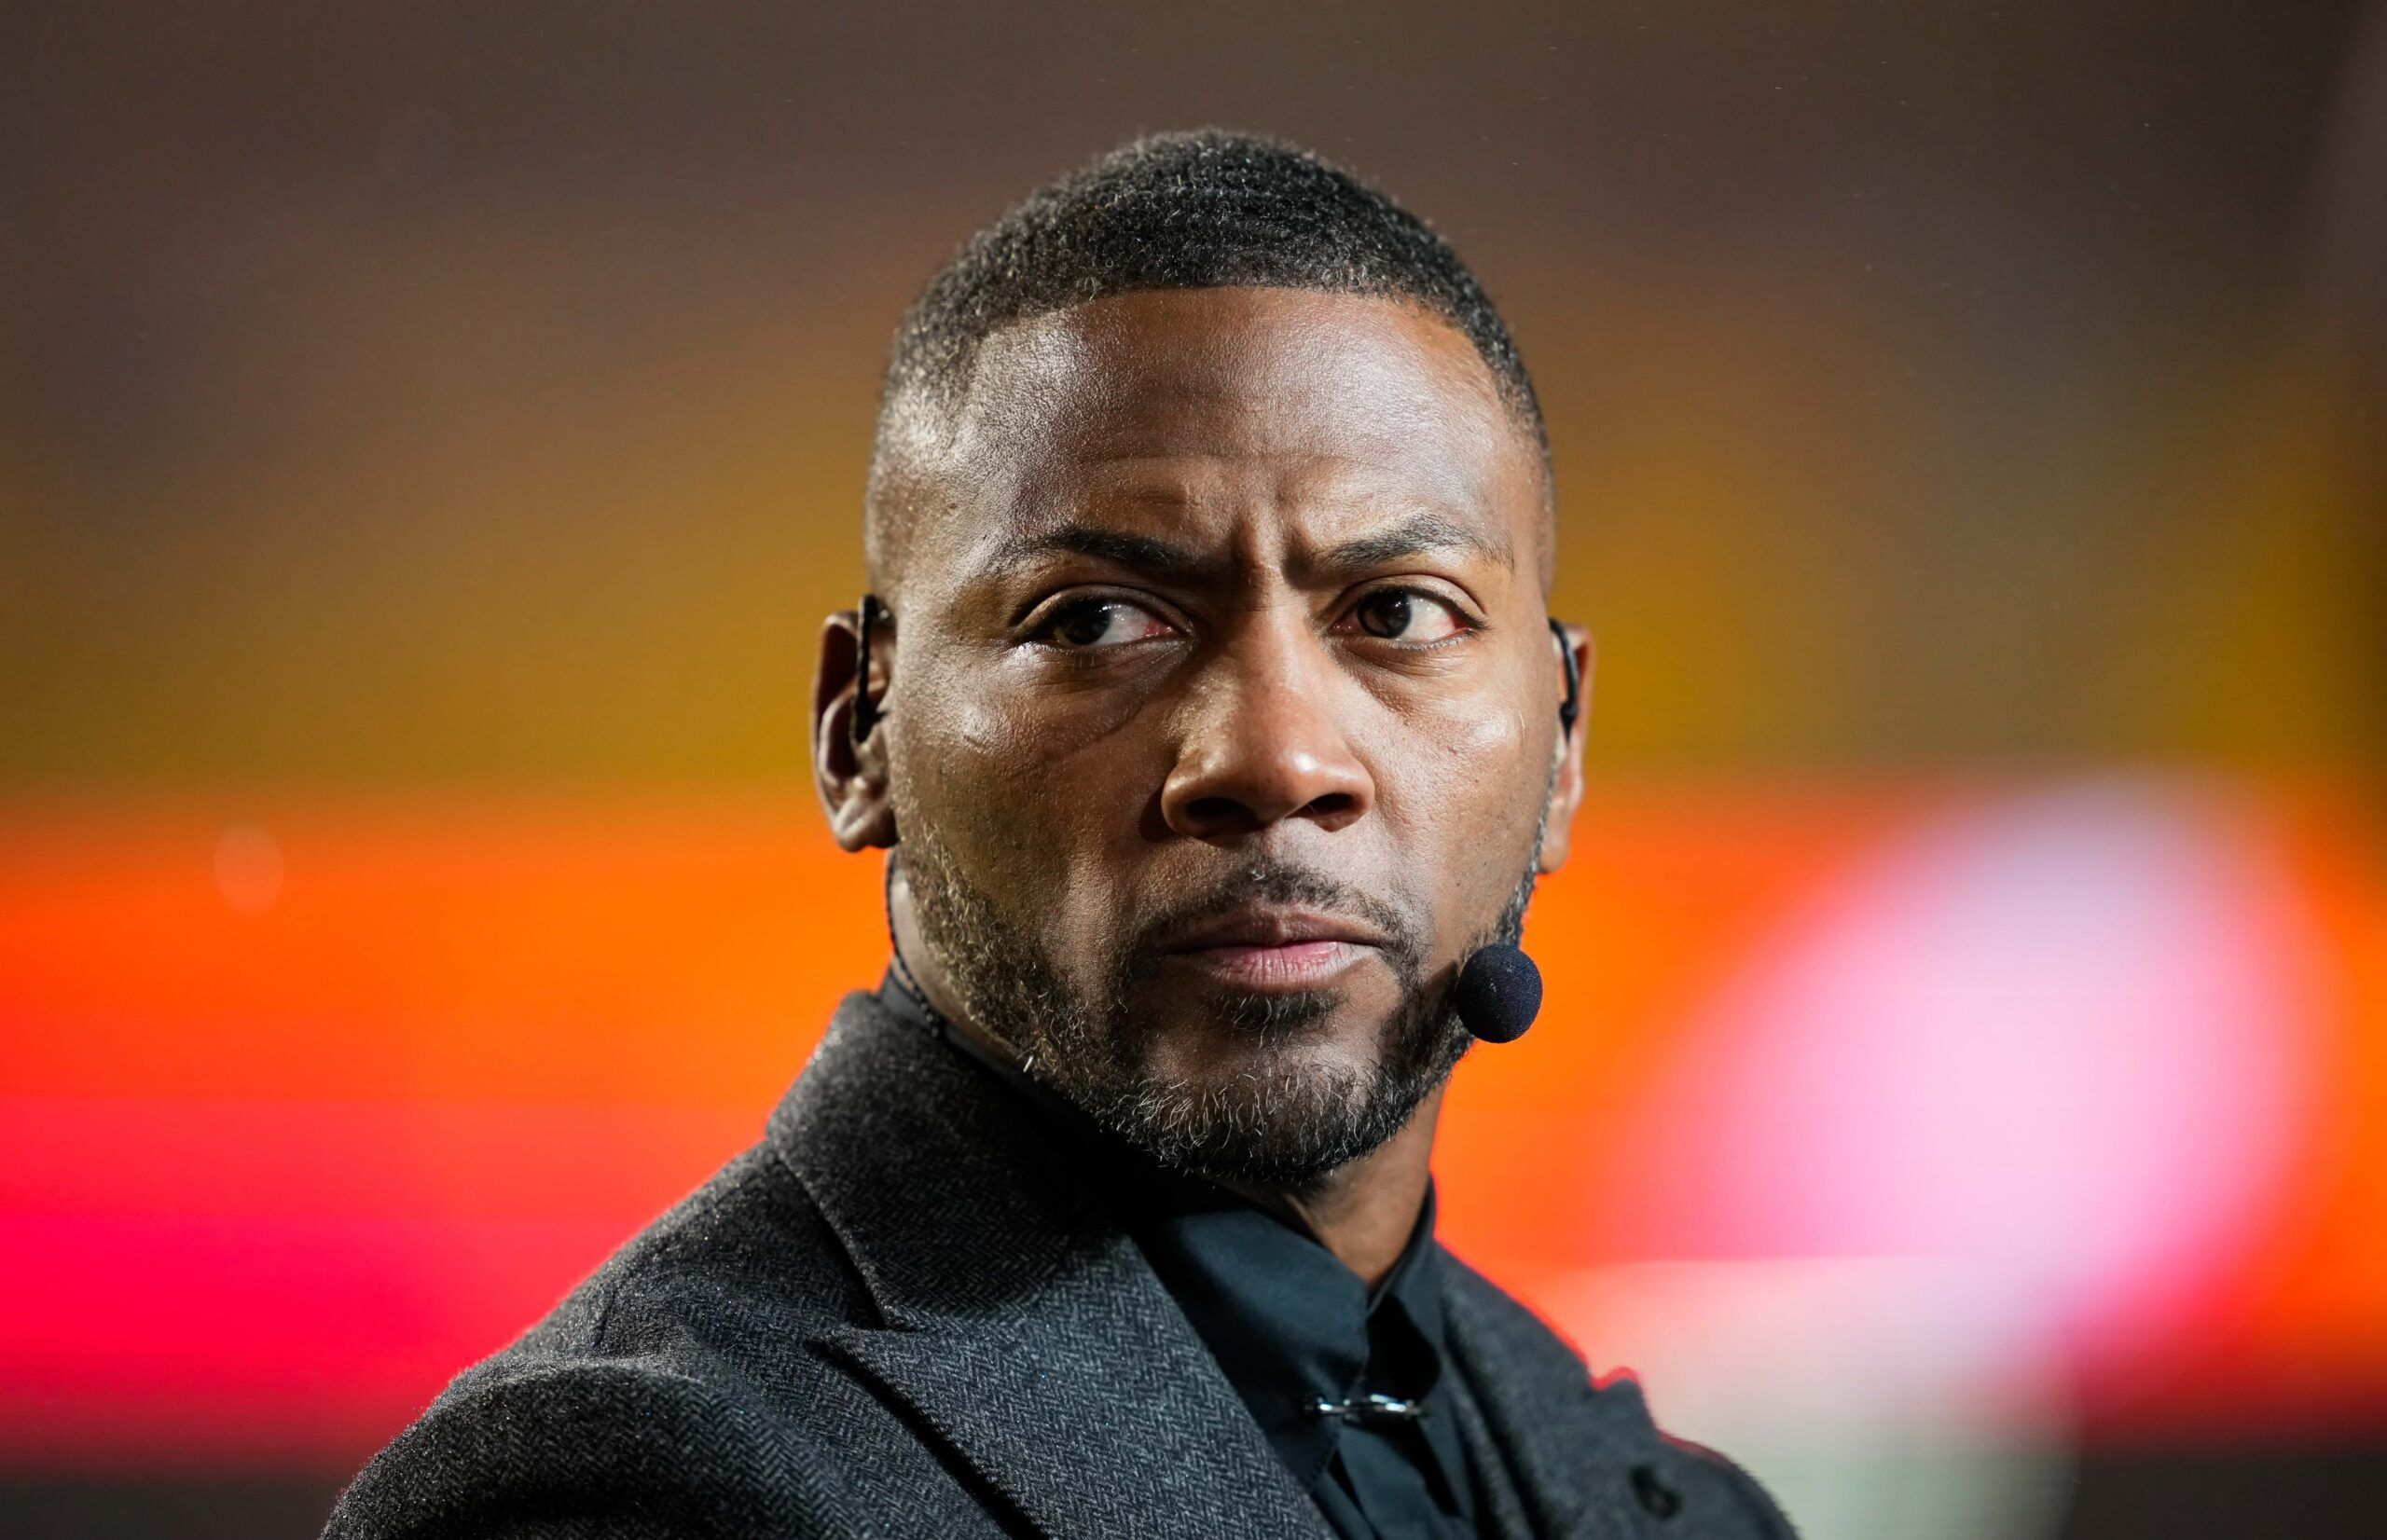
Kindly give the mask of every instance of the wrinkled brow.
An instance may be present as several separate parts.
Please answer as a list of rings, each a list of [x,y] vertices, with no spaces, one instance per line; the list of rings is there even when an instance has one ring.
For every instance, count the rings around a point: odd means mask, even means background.
[[[1513,571],[1514,554],[1508,541],[1439,514],[1418,513],[1385,529],[1331,545],[1302,564],[1324,575],[1355,573],[1410,557],[1436,551],[1470,553]]]
[[[1007,540],[992,554],[984,570],[990,575],[1011,572],[1051,554],[1074,554],[1159,578],[1186,578],[1200,573],[1209,563],[1187,547],[1154,537],[1072,522],[1034,535]]]
[[[1073,523],[1003,543],[985,568],[989,574],[1009,572],[1053,553],[1076,554],[1154,578],[1181,580],[1198,576],[1217,563],[1185,546],[1152,536]],[[1360,572],[1405,557],[1433,551],[1466,551],[1512,570],[1515,559],[1510,543],[1440,515],[1421,512],[1385,529],[1336,543],[1298,561],[1303,574],[1325,578]]]

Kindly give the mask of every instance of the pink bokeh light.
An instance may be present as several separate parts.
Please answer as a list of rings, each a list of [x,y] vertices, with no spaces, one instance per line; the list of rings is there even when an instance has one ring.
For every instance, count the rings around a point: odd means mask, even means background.
[[[1906,1258],[1945,1261],[2027,1351],[2092,1360],[2130,1354],[2158,1340],[2249,1244],[2290,1179],[2318,1084],[2325,985],[2296,888],[2256,815],[2227,794],[2188,783],[2103,781],[1958,804],[1877,847],[1785,921],[1690,1021],[1674,1061],[1635,1113],[1621,1228],[1635,1254],[1691,1258]]]

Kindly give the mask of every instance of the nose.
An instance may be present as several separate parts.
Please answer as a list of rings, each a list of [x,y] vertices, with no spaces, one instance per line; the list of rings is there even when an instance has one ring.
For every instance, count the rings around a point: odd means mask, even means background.
[[[1337,687],[1344,682],[1304,621],[1256,621],[1226,644],[1192,684],[1179,721],[1180,756],[1162,789],[1160,813],[1173,833],[1214,842],[1256,833],[1290,819],[1306,819],[1331,832],[1364,818],[1373,805],[1373,780],[1351,747],[1337,708],[1348,693]]]

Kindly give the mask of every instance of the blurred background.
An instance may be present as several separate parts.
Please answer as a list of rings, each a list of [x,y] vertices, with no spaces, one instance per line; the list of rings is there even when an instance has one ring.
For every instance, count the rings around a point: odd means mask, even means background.
[[[1600,637],[1586,827],[1530,921],[1553,1003],[1533,1037],[1462,1068],[1439,1157],[1445,1239],[1559,1324],[1601,1371],[1638,1375],[1664,1425],[1744,1458],[1817,1538],[2387,1534],[2387,21],[2338,0],[1523,5],[425,4],[9,7],[0,78],[0,1527],[12,1536],[310,1535],[342,1480],[464,1364],[500,1346],[630,1232],[753,1137],[842,993],[878,977],[877,864],[835,854],[808,790],[804,705],[819,618],[860,591],[858,511],[877,371],[901,307],[965,234],[1035,183],[1139,130],[1216,123],[1280,132],[1348,162],[1438,223],[1503,305],[1549,408],[1564,519],[1557,609]]]

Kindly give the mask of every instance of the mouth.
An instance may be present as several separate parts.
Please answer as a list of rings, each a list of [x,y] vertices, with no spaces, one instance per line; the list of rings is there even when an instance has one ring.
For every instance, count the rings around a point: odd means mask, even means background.
[[[1382,949],[1389,940],[1377,928],[1350,917],[1321,911],[1251,905],[1209,917],[1172,936],[1163,950],[1166,957],[1243,991],[1256,993],[1287,993],[1318,988],[1329,983]]]

